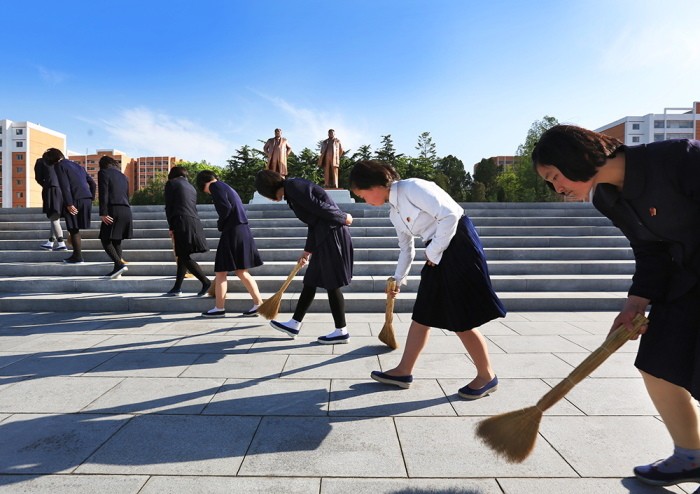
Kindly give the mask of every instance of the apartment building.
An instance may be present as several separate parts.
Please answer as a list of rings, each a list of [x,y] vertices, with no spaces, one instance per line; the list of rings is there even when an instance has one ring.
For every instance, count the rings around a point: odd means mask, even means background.
[[[128,177],[133,181],[135,191],[145,187],[158,175],[164,174],[167,175],[170,169],[174,167],[178,161],[177,157],[167,156],[153,156],[149,157],[140,157],[133,160],[133,176]]]
[[[700,139],[700,102],[695,101],[690,107],[673,107],[665,108],[663,113],[657,114],[649,114],[642,116],[627,116],[594,130],[618,139],[627,145],[645,144],[670,139],[684,138],[693,139]]]
[[[42,207],[41,188],[34,179],[34,166],[36,159],[40,158],[47,148],[56,148],[66,152],[66,135],[30,122],[16,122],[6,119],[0,121],[0,204],[3,208]]]
[[[134,164],[135,160],[131,158],[123,152],[115,149],[97,149],[94,154],[81,154],[69,151],[67,158],[85,167],[88,174],[97,182],[97,176],[99,169],[99,159],[104,156],[109,156],[115,159],[120,164],[120,169],[129,179],[129,195],[131,196],[136,190],[133,177]]]

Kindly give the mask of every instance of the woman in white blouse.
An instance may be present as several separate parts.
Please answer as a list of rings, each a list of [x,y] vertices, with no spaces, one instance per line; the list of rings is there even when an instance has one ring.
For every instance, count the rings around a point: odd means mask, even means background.
[[[388,202],[390,206],[390,218],[397,231],[400,253],[394,277],[398,288],[388,295],[395,298],[405,284],[415,255],[414,236],[420,236],[426,244],[425,252],[426,262],[423,267],[404,352],[398,366],[385,372],[373,371],[370,377],[379,382],[409,388],[413,380],[412,372],[418,357],[428,340],[430,327],[435,327],[455,332],[471,357],[477,369],[477,376],[458,392],[464,399],[475,399],[483,397],[497,389],[498,380],[491,366],[486,341],[476,327],[506,314],[505,309],[492,288],[482,245],[474,227],[462,208],[442,189],[433,182],[417,179],[402,180],[391,166],[377,161],[370,160],[357,163],[350,172],[350,190],[371,205],[380,206]]]

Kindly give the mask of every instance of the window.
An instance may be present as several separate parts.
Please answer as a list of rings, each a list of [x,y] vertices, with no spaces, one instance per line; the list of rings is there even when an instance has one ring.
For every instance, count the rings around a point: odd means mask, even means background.
[[[17,198],[23,198],[23,192],[17,192]]]
[[[2,145],[2,139],[0,139],[0,148]]]
[[[664,134],[660,133],[655,133],[654,136],[654,142],[664,141]]]
[[[638,123],[633,123],[632,126],[632,130],[640,130],[640,124]]]
[[[664,128],[664,121],[662,120],[655,120],[654,123],[654,128],[656,129],[660,129]]]
[[[640,141],[640,137],[638,136],[633,136],[632,138],[632,142],[635,143],[639,143]]]
[[[15,159],[19,161],[23,160],[24,158],[23,154],[19,154],[19,153],[15,155]]]
[[[24,143],[23,141],[19,141],[17,142],[16,143],[16,147],[19,148],[23,148]]]
[[[16,170],[17,173],[19,174],[23,173],[23,167],[17,167]]]
[[[16,135],[22,135],[24,134],[23,131],[25,129],[15,129],[16,131]]]

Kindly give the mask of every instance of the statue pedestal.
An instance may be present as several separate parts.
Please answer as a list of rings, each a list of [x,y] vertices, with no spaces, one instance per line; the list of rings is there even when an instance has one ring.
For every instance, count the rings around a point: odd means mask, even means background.
[[[354,203],[355,201],[351,196],[349,190],[343,189],[325,189],[330,198],[337,204],[341,204]],[[262,196],[256,191],[252,199],[248,204],[276,204],[277,202],[273,201]]]

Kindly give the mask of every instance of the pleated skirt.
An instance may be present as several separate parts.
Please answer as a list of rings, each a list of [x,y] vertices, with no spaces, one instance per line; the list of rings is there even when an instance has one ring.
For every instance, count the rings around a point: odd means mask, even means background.
[[[133,224],[131,208],[129,206],[119,205],[113,207],[110,215],[113,219],[113,222],[110,226],[101,221],[99,236],[100,240],[118,240],[129,239],[133,237]]]
[[[64,210],[63,215],[66,225],[66,229],[71,230],[89,229],[91,225],[92,200],[88,198],[77,200],[75,206],[78,210],[78,215],[71,215]]]
[[[228,272],[237,270],[254,268],[263,264],[256,246],[252,233],[248,224],[239,224],[232,228],[228,228],[222,232],[216,252],[214,268],[215,272]]]
[[[181,257],[196,253],[203,253],[209,250],[206,238],[201,221],[197,218],[190,216],[178,216],[173,218],[172,223],[173,238],[175,255]]]
[[[329,290],[349,285],[352,279],[354,254],[351,236],[347,226],[342,226],[331,229],[325,237],[315,246],[303,280],[304,285],[323,288]]]

